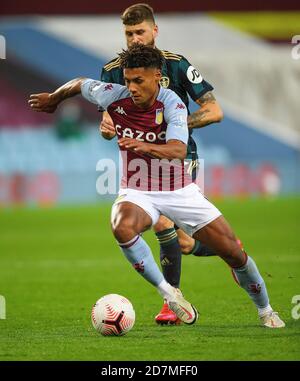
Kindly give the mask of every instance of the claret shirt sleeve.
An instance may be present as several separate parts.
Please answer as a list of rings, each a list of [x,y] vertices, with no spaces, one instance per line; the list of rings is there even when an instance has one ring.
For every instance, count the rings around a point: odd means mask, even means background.
[[[90,79],[86,79],[81,86],[81,90],[82,96],[90,102],[96,104],[102,108],[102,109],[107,110],[108,106],[114,102],[121,99],[128,97],[129,93],[126,87],[118,84],[110,83],[106,83],[101,81]]]

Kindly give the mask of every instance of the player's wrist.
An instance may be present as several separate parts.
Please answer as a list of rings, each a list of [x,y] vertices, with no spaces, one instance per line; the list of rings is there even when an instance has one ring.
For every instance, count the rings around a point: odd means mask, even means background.
[[[144,153],[149,154],[147,155],[154,157],[152,158],[163,159],[164,157],[164,156],[161,151],[161,147],[157,147],[157,144],[145,143],[145,148]]]
[[[151,155],[152,150],[152,146],[154,146],[150,143],[144,143],[143,146],[144,153],[147,154]]]
[[[62,100],[61,96],[60,96],[59,92],[54,92],[49,94],[49,99],[51,103],[51,105],[58,105]]]

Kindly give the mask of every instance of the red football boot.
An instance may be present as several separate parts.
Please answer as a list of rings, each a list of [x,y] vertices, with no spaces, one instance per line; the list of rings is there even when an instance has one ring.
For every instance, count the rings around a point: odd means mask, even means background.
[[[155,320],[157,324],[164,325],[178,325],[182,322],[181,321],[171,309],[169,309],[168,305],[165,301],[161,310],[157,316],[156,314]]]

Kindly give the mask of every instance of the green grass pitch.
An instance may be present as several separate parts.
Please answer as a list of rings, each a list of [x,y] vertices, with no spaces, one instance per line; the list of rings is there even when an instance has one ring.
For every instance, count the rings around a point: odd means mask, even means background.
[[[189,255],[183,258],[181,286],[184,293],[200,310],[200,318],[194,326],[157,326],[154,322],[154,317],[161,307],[161,300],[156,290],[131,268],[117,246],[111,234],[109,221],[110,205],[105,204],[72,208],[0,210],[0,294],[6,298],[6,320],[0,320],[0,360],[264,360],[300,360],[300,321],[292,318],[292,297],[300,294],[300,233],[299,228],[300,198],[243,201],[227,200],[216,203],[244,243],[247,252],[255,259],[266,282],[273,307],[286,322],[287,328],[279,330],[268,330],[259,326],[256,310],[245,292],[236,285],[232,278],[228,267],[218,258],[197,258]],[[124,337],[101,337],[92,327],[90,319],[91,307],[97,299],[108,293],[118,293],[127,297],[133,303],[136,313],[136,323],[132,330]],[[159,249],[152,232],[147,232],[144,236],[152,248],[155,258],[159,257]]]

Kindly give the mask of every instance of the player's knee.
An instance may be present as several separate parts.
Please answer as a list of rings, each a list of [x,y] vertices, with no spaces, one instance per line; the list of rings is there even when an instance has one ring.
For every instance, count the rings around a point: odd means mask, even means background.
[[[111,225],[113,234],[118,241],[119,242],[127,242],[131,239],[137,234],[132,219],[124,218],[125,219],[119,218],[115,220],[113,220]]]
[[[181,234],[183,233],[180,231],[178,233],[178,239],[182,254],[186,255],[190,254],[193,250],[195,244],[195,240],[189,236],[185,234]]]
[[[171,228],[174,227],[174,223],[163,216],[161,216],[158,221],[153,227],[155,233],[158,233]]]
[[[181,247],[181,251],[183,255],[187,255],[191,254],[191,251],[184,247]]]
[[[191,253],[193,248],[193,246],[191,246],[190,242],[184,239],[180,238],[179,239],[179,246],[180,244],[182,254],[187,255]]]

